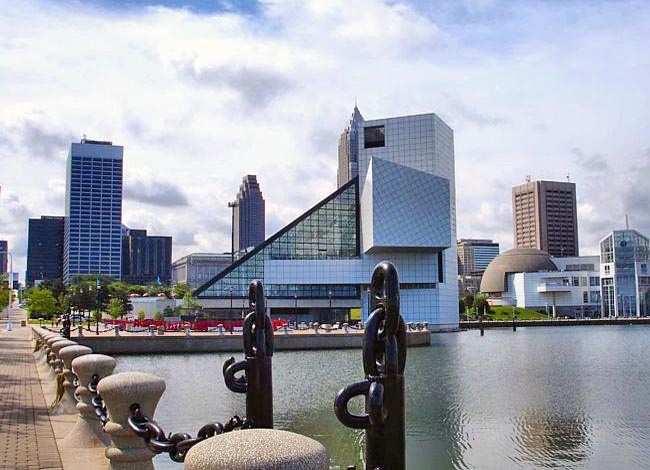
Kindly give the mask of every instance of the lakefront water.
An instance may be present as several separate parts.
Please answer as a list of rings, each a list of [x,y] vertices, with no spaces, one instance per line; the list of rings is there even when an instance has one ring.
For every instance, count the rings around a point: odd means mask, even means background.
[[[616,326],[519,328],[517,332],[506,330],[487,330],[482,339],[477,331],[433,335],[431,347],[409,349],[406,371],[407,463],[408,469],[637,469],[650,468],[650,326]],[[342,427],[335,418],[332,407],[335,394],[342,386],[363,379],[360,350],[276,352],[273,359],[275,420],[276,427],[307,435],[323,443],[330,450],[333,467],[360,463],[364,433]],[[118,371],[134,370],[153,373],[165,379],[168,385],[155,417],[166,432],[184,431],[194,435],[202,425],[212,421],[224,422],[234,414],[244,415],[244,396],[227,391],[223,383],[222,364],[231,354],[185,354],[179,355],[118,356]],[[183,466],[162,455],[155,459],[155,468],[181,470]]]

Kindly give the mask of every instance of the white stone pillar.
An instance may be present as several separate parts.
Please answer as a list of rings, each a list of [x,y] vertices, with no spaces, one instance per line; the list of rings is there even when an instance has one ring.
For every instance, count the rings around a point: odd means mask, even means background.
[[[105,454],[110,461],[109,470],[153,470],[152,458],[156,455],[147,448],[145,442],[132,431],[127,422],[132,404],[139,404],[143,415],[152,419],[157,405],[165,389],[165,383],[163,379],[151,374],[135,372],[126,372],[113,375],[101,380],[98,386],[98,392],[104,401],[107,409],[109,420],[105,427],[105,431],[111,436],[112,442]]]
[[[71,368],[71,364],[74,359],[83,355],[92,354],[92,349],[86,346],[72,345],[63,348],[59,350],[59,356],[63,362],[63,370],[64,380],[63,384],[64,390],[64,395],[59,406],[60,413],[71,413],[76,414],[77,410],[76,409],[77,400],[75,399],[74,394],[76,387],[74,384],[76,377]]]
[[[75,406],[79,413],[77,421],[72,429],[60,443],[61,448],[82,448],[105,447],[110,441],[110,436],[104,433],[91,401],[92,395],[87,387],[95,374],[101,379],[111,375],[116,365],[115,359],[109,356],[98,354],[87,354],[73,359],[71,363],[73,373],[77,376],[79,383],[76,392],[80,400]]]

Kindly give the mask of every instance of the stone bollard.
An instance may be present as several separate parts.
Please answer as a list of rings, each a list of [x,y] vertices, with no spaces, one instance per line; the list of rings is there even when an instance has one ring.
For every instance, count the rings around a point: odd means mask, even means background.
[[[343,323],[343,329],[346,335],[347,334],[349,333],[349,324],[347,323]]]
[[[76,377],[71,368],[71,364],[74,359],[83,355],[92,354],[92,349],[86,346],[72,345],[63,348],[59,350],[59,356],[63,362],[63,369],[64,383],[63,381],[64,394],[58,409],[60,413],[67,413],[76,414],[77,410],[76,409],[77,400],[75,398],[74,394],[76,387],[75,383]]]
[[[63,385],[64,381],[63,370],[63,362],[59,355],[60,350],[65,347],[77,345],[77,342],[65,339],[63,340],[54,342],[52,345],[52,352],[54,356],[53,365],[54,380],[48,384],[47,390],[45,393],[46,398],[51,397],[52,399],[50,407],[52,409],[56,408],[63,397],[64,389]]]
[[[46,341],[47,345],[48,345],[47,364],[48,367],[46,371],[48,380],[52,381],[56,379],[56,376],[54,372],[54,361],[56,360],[56,356],[53,350],[53,346],[56,342],[63,341],[70,341],[65,338],[61,336],[53,336]]]
[[[154,328],[150,326],[149,329],[150,335],[151,337],[155,337],[155,328]]]
[[[77,328],[79,338],[83,338],[83,324],[80,323]]]
[[[98,354],[87,354],[72,360],[71,364],[73,373],[77,376],[79,383],[76,392],[80,400],[75,406],[79,413],[76,423],[70,432],[61,442],[60,447],[65,448],[83,448],[104,447],[110,443],[110,436],[104,433],[100,422],[96,414],[95,409],[91,402],[92,394],[87,388],[95,374],[101,379],[111,375],[116,365],[115,359],[109,356]]]
[[[117,337],[121,336],[120,335],[120,330],[119,326],[114,326],[114,335]]]
[[[219,335],[222,336],[224,335],[224,328],[223,324],[219,324],[217,327],[218,329]]]
[[[44,368],[47,364],[47,357],[49,353],[48,347],[47,340],[55,336],[61,336],[54,333],[46,332],[40,336],[39,344],[40,348],[36,352],[36,358],[37,364],[41,370],[45,370]]]
[[[185,331],[185,336],[191,336],[191,330],[190,328],[186,328]]]
[[[105,453],[110,462],[109,470],[154,470],[152,459],[155,454],[147,448],[144,440],[133,432],[128,423],[130,408],[131,404],[139,404],[143,414],[149,418],[153,419],[156,406],[165,389],[165,383],[163,379],[151,374],[135,372],[126,372],[109,376],[99,382],[98,391],[105,403],[109,420],[105,427],[105,432],[111,435],[112,442]]]
[[[205,440],[194,446],[190,449],[185,459],[184,470],[326,470],[330,469],[328,452],[323,445],[312,439],[302,435],[280,430],[268,429],[251,429],[221,434]]]

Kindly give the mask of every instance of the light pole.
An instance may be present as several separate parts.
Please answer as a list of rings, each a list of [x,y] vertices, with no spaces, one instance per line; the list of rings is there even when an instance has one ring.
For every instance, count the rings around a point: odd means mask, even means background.
[[[7,318],[6,331],[12,331],[11,315],[11,311],[13,292],[13,257],[11,252],[7,250],[0,253],[4,253],[9,256],[10,262],[10,266],[8,283],[9,291],[9,299],[7,309]]]
[[[294,295],[294,308],[295,324],[296,330],[297,328],[298,323],[297,304],[298,296],[296,292]]]
[[[96,321],[96,335],[100,334],[99,333],[99,320],[101,315],[100,294],[100,290],[101,286],[100,281],[98,278],[96,281],[96,289],[97,293],[96,298],[97,302]]]
[[[332,316],[332,290],[328,291],[329,304],[328,319],[328,320],[331,324]]]
[[[229,315],[233,314],[232,313],[233,305],[233,288],[231,285],[229,288],[230,304],[230,308]]]
[[[228,202],[228,207],[232,209],[231,222],[231,264],[234,264],[234,229],[235,213],[235,209],[238,205],[237,201],[232,201],[234,202]]]

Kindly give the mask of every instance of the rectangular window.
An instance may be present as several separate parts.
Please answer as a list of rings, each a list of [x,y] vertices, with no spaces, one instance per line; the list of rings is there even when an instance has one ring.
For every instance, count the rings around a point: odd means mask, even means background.
[[[368,148],[385,147],[385,135],[384,126],[373,126],[369,127],[364,127],[364,148]]]
[[[607,275],[611,274],[610,273],[610,267],[609,265],[605,265],[604,268],[604,273]]]
[[[589,303],[589,292],[587,291],[583,291],[583,303]]]

